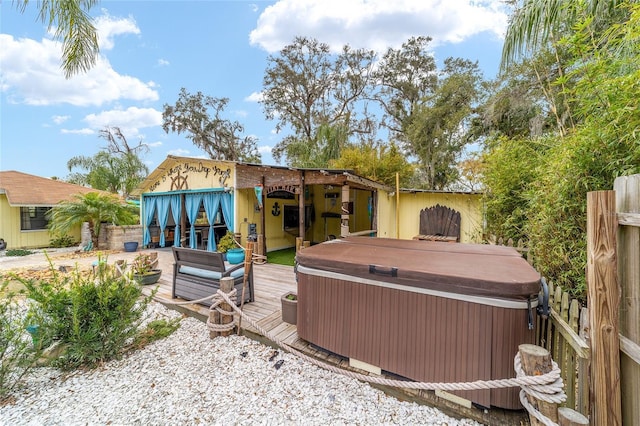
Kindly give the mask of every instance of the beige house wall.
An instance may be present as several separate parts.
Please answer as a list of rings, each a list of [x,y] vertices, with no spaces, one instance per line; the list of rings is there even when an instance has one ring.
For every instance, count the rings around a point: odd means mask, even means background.
[[[0,238],[4,239],[7,244],[7,249],[24,249],[45,248],[50,246],[51,235],[48,230],[29,230],[25,231],[21,230],[20,213],[20,207],[11,207],[5,194],[0,194]],[[67,233],[76,241],[80,242],[80,226]]]

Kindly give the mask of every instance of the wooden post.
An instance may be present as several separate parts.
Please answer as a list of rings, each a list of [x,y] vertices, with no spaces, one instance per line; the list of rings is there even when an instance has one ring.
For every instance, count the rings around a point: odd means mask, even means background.
[[[349,185],[343,185],[341,195],[341,218],[340,233],[341,237],[347,237],[350,231],[349,228],[349,205],[350,189]]]
[[[253,253],[255,244],[252,242],[248,242],[245,251],[244,267],[243,286],[241,297],[240,311],[243,311],[243,306],[244,306],[246,290],[249,277],[251,270],[253,259]],[[237,334],[240,335],[241,329],[242,316],[240,316],[238,322],[237,330]]]
[[[215,310],[210,310],[210,319],[213,324],[228,324],[233,322],[233,315],[222,315]],[[220,281],[220,288],[224,293],[228,294],[234,289],[234,278],[230,277],[223,277]],[[219,336],[229,336],[234,333],[233,329],[225,331],[210,331],[210,339]],[[225,311],[232,311],[232,307],[228,303],[223,301],[220,305],[220,308]]]
[[[399,173],[396,173],[396,206],[395,216],[396,222],[396,239],[400,239],[400,220],[399,203],[400,195],[399,190],[400,192],[399,179]]]
[[[589,425],[589,421],[588,418],[574,410],[564,407],[558,409],[558,422],[559,426],[574,426]]]
[[[552,370],[552,359],[548,350],[538,346],[530,344],[523,344],[519,345],[522,367],[526,375],[542,375],[548,373]],[[538,400],[528,395],[527,396],[529,403],[536,408],[541,413],[554,422],[558,422],[558,404]],[[545,426],[542,422],[538,421],[534,416],[529,415],[531,426]]]
[[[296,253],[301,249],[303,241],[302,237],[296,237],[295,246],[295,251]]]
[[[591,418],[596,426],[614,426],[622,424],[620,380],[619,293],[617,274],[616,234],[618,222],[615,212],[615,191],[597,191],[587,193],[587,275],[591,353],[591,378],[592,412]]]
[[[300,171],[299,190],[298,204],[299,212],[299,236],[303,241],[305,237],[305,230],[306,226],[305,221],[305,176],[304,171]]]

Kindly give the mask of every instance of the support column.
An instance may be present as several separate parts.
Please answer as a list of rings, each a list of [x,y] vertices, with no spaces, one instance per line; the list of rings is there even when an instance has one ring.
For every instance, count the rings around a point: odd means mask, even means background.
[[[349,235],[350,231],[349,226],[349,205],[350,189],[349,185],[342,185],[341,202],[341,222],[340,233],[341,237],[345,237]]]

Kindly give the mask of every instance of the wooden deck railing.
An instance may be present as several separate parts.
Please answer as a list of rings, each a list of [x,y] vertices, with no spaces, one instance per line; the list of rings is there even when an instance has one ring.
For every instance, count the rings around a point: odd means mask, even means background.
[[[550,315],[546,319],[540,316],[537,317],[537,344],[547,349],[561,368],[567,399],[564,405],[588,416],[590,411],[589,400],[589,386],[588,377],[590,358],[590,349],[588,343],[588,313],[587,308],[581,307],[577,299],[571,300],[568,293],[562,291],[560,287],[549,283],[549,297]]]

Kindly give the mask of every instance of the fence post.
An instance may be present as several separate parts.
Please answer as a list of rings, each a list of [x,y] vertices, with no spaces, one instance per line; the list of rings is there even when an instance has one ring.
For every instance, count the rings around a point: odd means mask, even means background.
[[[563,407],[558,409],[558,426],[574,426],[589,425],[589,420],[583,415],[574,410],[567,408]]]
[[[617,278],[616,232],[618,223],[615,211],[615,191],[596,191],[587,193],[587,276],[589,311],[591,358],[591,379],[592,409],[591,418],[595,426],[605,425],[610,426],[621,425],[620,357],[619,326],[619,301],[620,295]]]
[[[528,344],[521,344],[519,347],[522,368],[527,376],[542,375],[548,373],[553,369],[551,355],[548,350],[539,346]],[[542,414],[554,422],[558,423],[558,404],[535,399],[534,397],[527,395],[530,404],[538,410]],[[544,426],[544,423],[541,422],[531,414],[529,415],[531,426]]]
[[[234,315],[220,314],[217,310],[213,309],[209,311],[209,319],[212,324],[224,325],[233,322]],[[231,293],[234,288],[234,278],[230,277],[224,277],[220,279],[220,290],[227,294]],[[210,331],[210,339],[219,336],[229,336],[233,334],[235,330],[231,329],[230,330],[220,331]],[[227,302],[223,301],[220,305],[220,309],[227,312],[232,312],[232,307]]]

